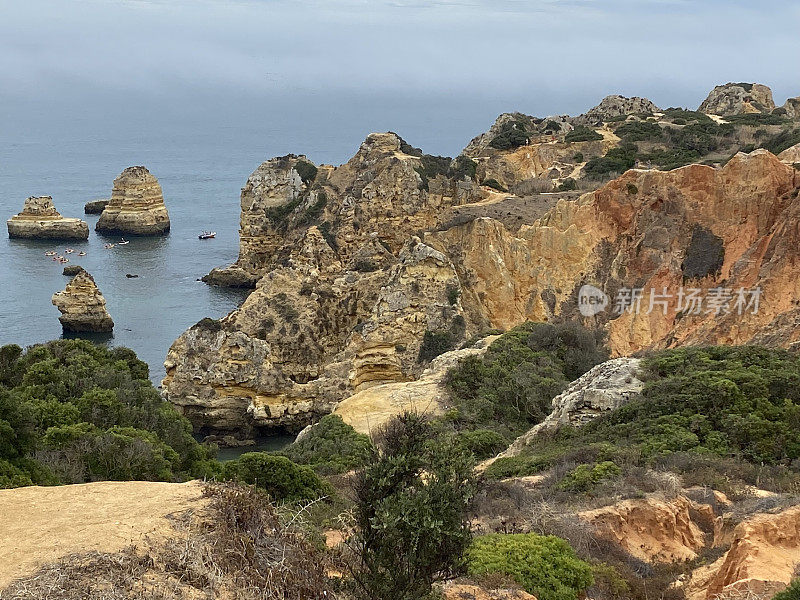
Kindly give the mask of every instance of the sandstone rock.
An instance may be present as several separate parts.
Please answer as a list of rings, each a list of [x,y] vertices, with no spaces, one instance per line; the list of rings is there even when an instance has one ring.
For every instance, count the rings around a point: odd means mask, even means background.
[[[771,112],[775,107],[771,89],[765,85],[746,83],[729,83],[715,87],[701,104],[697,111],[723,116],[750,113]]]
[[[63,268],[62,274],[66,276],[74,276],[84,270],[80,265],[68,265]]]
[[[103,210],[95,228],[98,232],[106,234],[121,234],[146,236],[167,234],[170,228],[169,216],[164,203],[161,187],[156,178],[143,166],[127,167],[114,181],[111,198]]]
[[[800,507],[794,506],[776,514],[759,514],[741,523],[734,531],[732,544],[727,553],[713,564],[695,571],[685,590],[688,600],[704,600],[719,597],[735,596],[750,592],[762,597],[770,597],[789,583],[794,578],[796,566],[800,561]]]
[[[628,500],[605,507],[579,513],[579,517],[594,527],[596,535],[613,542],[637,559],[647,562],[669,563],[695,559],[707,542],[705,534],[692,518],[694,511],[702,510],[709,514],[710,508],[695,504],[683,496],[679,496],[669,501],[652,498]],[[713,519],[713,513],[706,515]]]
[[[595,124],[601,123],[611,118],[633,114],[651,114],[659,111],[659,108],[651,101],[645,98],[637,97],[626,97],[619,95],[609,95],[602,100],[599,104],[591,109],[581,116],[576,118],[576,122]]]
[[[449,397],[444,384],[446,373],[466,356],[482,356],[490,344],[499,336],[488,336],[472,347],[448,352],[434,359],[417,381],[385,383],[368,387],[345,399],[337,404],[334,413],[340,415],[343,421],[361,433],[372,434],[394,417],[408,411],[431,415],[439,415],[445,413]]]
[[[793,98],[789,98],[782,107],[785,111],[785,116],[792,119],[800,119],[800,96]]]
[[[443,588],[443,596],[445,600],[536,600],[534,596],[520,589],[491,589],[471,584],[455,582],[448,582]]]
[[[782,161],[786,163],[793,164],[800,163],[800,143],[799,143],[785,150],[778,155],[778,158]]]
[[[543,421],[515,440],[510,447],[498,456],[498,458],[516,456],[538,435],[545,432],[553,432],[565,425],[579,427],[593,420],[605,412],[617,409],[639,394],[644,385],[640,378],[639,370],[641,360],[636,358],[620,358],[610,360],[594,367],[582,376],[570,384],[566,390],[552,400],[553,411]]]
[[[70,332],[109,332],[113,330],[114,324],[106,309],[106,302],[90,274],[82,269],[67,285],[64,290],[53,295],[52,302],[62,314],[59,318],[64,330]]]
[[[77,218],[65,218],[55,209],[51,196],[27,197],[22,211],[7,221],[8,232],[10,238],[54,239],[75,240],[83,240],[88,239],[89,232],[87,223]]]
[[[254,287],[256,282],[272,266],[279,248],[285,243],[284,234],[280,229],[279,211],[289,213],[308,187],[295,168],[299,162],[311,163],[303,156],[288,155],[264,162],[251,174],[241,192],[240,243],[239,257],[233,265],[212,270],[203,280],[212,284],[233,287]]]
[[[101,214],[110,201],[109,199],[99,199],[87,202],[84,206],[84,210],[85,214]]]
[[[585,325],[607,327],[610,347],[615,356],[627,356],[643,348],[676,346],[691,343],[757,343],[761,340],[786,348],[800,341],[794,302],[800,296],[791,274],[798,250],[795,224],[800,206],[794,200],[800,188],[799,173],[763,149],[749,154],[738,154],[721,169],[694,164],[670,172],[634,170],[577,200],[561,200],[543,218],[513,234],[492,219],[480,219],[442,231],[425,233],[424,242],[451,256],[464,291],[462,298],[466,315],[482,315],[491,326],[507,328],[528,320],[540,321],[555,317],[583,318]],[[697,287],[704,296],[712,288],[760,288],[762,300],[758,312],[730,310],[726,313],[681,314],[675,301],[665,311],[648,309],[646,297],[641,311],[613,312],[617,291],[624,286],[660,291],[665,287],[674,295],[683,287]],[[587,282],[607,290],[612,306],[592,318],[578,315],[577,292]],[[706,272],[687,270],[695,259],[710,256],[711,245],[721,260]],[[692,245],[694,236],[707,241]]]

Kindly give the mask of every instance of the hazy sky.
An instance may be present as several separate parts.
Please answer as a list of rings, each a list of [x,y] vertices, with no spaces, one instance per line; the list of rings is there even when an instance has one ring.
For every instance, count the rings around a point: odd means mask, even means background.
[[[715,84],[731,81],[760,81],[772,87],[777,104],[800,93],[800,2],[771,0],[447,0],[427,2],[411,0],[248,1],[196,0],[0,0],[0,84],[1,134],[12,135],[67,120],[79,123],[149,116],[156,121],[175,119],[195,122],[281,120],[324,122],[330,109],[349,125],[362,118],[366,125],[390,129],[417,123],[423,140],[451,153],[492,122],[498,113],[515,109],[538,115],[583,112],[609,93],[647,96],[661,106],[686,105],[694,109]]]

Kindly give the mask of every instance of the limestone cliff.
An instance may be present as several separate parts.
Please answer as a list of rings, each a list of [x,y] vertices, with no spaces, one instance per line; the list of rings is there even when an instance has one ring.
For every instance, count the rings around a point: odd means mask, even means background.
[[[8,232],[10,238],[54,239],[73,240],[83,240],[88,239],[89,233],[88,225],[82,220],[75,218],[65,218],[57,211],[50,196],[30,197],[26,199],[22,211],[7,221]]]
[[[596,124],[600,124],[611,119],[632,114],[643,114],[647,115],[659,112],[659,108],[649,99],[640,97],[626,97],[619,95],[609,95],[602,100],[599,104],[577,118],[576,121],[581,123]]]
[[[111,197],[108,203],[103,209],[95,228],[99,233],[137,235],[145,236],[166,234],[170,228],[170,220],[164,201],[161,187],[156,178],[143,166],[127,167],[114,181]]]
[[[64,290],[53,295],[52,302],[62,314],[59,318],[64,330],[68,332],[109,332],[113,330],[114,323],[106,309],[106,302],[91,275],[82,268],[67,285]]]
[[[698,109],[701,112],[723,116],[750,113],[771,112],[775,107],[771,89],[765,85],[749,83],[729,83],[716,86],[702,103]]]

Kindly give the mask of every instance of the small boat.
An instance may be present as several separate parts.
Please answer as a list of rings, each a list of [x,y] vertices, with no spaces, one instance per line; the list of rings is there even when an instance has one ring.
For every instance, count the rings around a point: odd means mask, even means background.
[[[79,256],[86,256],[86,252],[82,251],[80,251],[78,255]]]
[[[216,232],[212,231],[205,231],[198,235],[198,239],[202,240],[207,239],[215,238],[216,234]]]
[[[47,251],[46,253],[45,251],[45,256],[52,257],[56,256],[56,252],[54,251]]]
[[[118,245],[125,245],[129,244],[129,241],[128,241],[123,238],[122,238],[120,242],[118,242]]]
[[[74,253],[74,249],[69,248],[65,250],[66,254],[69,254]]]
[[[111,243],[106,243],[104,246],[105,249],[110,249],[115,247],[115,244]]]

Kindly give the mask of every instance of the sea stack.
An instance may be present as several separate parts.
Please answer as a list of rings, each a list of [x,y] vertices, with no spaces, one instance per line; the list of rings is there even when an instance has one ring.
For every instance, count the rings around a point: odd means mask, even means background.
[[[169,215],[164,204],[161,186],[156,178],[143,166],[133,166],[125,169],[114,181],[111,199],[103,210],[95,228],[97,232],[105,234],[122,234],[142,236],[163,235],[169,231],[170,227]]]
[[[88,240],[89,232],[88,225],[82,220],[75,218],[65,218],[56,210],[51,196],[43,196],[39,197],[30,197],[25,200],[23,211],[6,221],[10,238],[78,240]]]
[[[59,318],[65,332],[112,332],[114,325],[113,321],[106,309],[106,301],[97,286],[92,276],[85,270],[81,270],[67,285],[64,290],[53,295],[52,302],[62,314]]]
[[[109,199],[98,199],[87,202],[84,206],[84,210],[85,214],[101,214],[105,208],[109,203]]]

